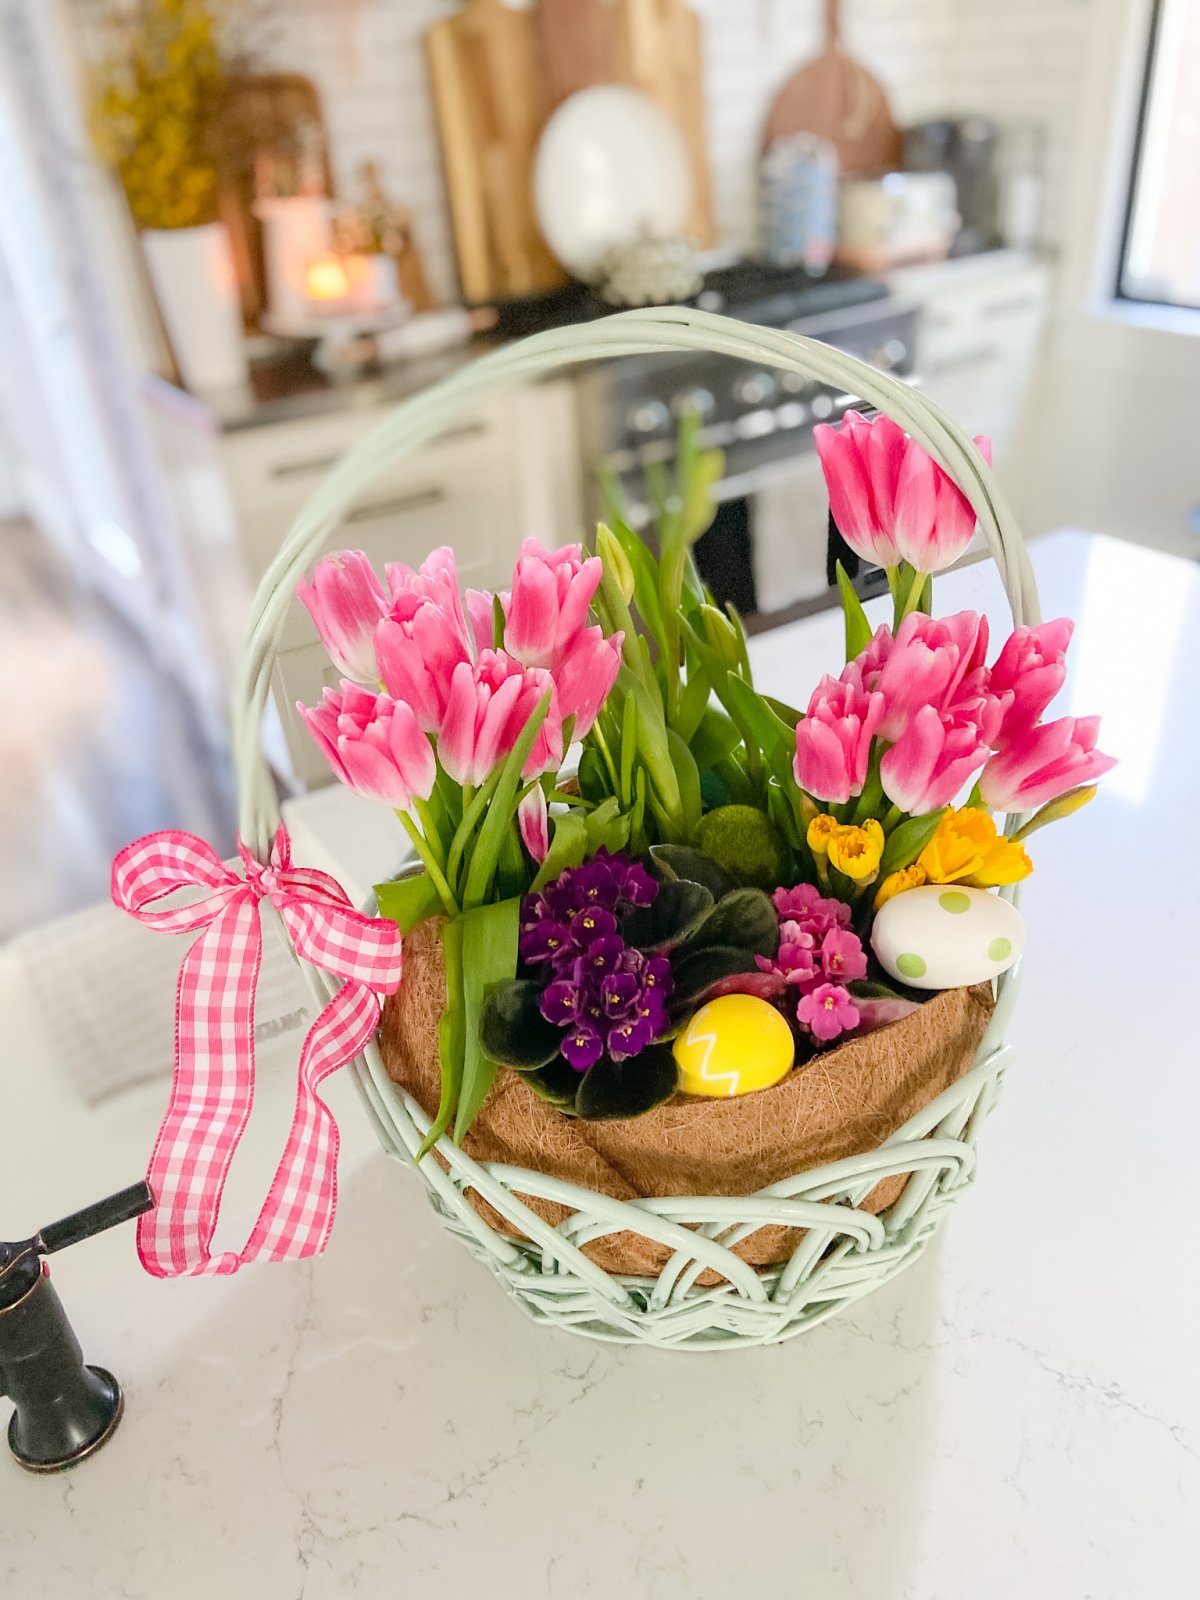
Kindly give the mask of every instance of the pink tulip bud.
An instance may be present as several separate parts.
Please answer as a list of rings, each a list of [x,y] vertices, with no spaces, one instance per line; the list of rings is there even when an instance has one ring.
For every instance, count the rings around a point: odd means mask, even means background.
[[[388,609],[388,600],[380,581],[364,552],[346,550],[321,559],[315,567],[311,583],[302,580],[295,591],[311,615],[326,650],[339,672],[360,682],[378,683],[379,674],[373,640],[376,628]]]
[[[1090,784],[1117,764],[1115,759],[1095,749],[1100,718],[1066,718],[1029,728],[1002,745],[998,753],[989,760],[980,778],[980,794],[985,804],[995,810],[1022,811],[1039,807],[1080,785]]]
[[[438,757],[446,773],[458,784],[478,786],[509,754],[546,692],[555,690],[552,678],[545,670],[524,668],[504,652],[484,650],[475,664],[463,661],[455,667],[438,739]],[[562,763],[562,718],[554,697],[521,775],[528,779]]]
[[[496,648],[498,643],[495,637],[495,624],[494,597],[491,592],[469,589],[466,594],[466,605],[476,654],[485,649]]]
[[[426,734],[436,732],[445,713],[454,669],[470,660],[467,642],[452,609],[411,589],[395,596],[390,615],[378,625],[375,642],[380,678],[389,694],[410,706]]]
[[[409,811],[415,798],[428,799],[437,773],[433,750],[410,708],[344,679],[340,690],[326,688],[321,704],[310,708],[299,704],[298,709],[336,775],[341,781],[364,797],[381,799],[397,809]]]
[[[620,668],[623,632],[606,637],[597,625],[579,632],[552,670],[557,689],[559,708],[564,719],[574,715],[573,738],[580,739],[589,731],[615,682]]]
[[[964,697],[976,698],[983,692],[988,633],[987,619],[973,612],[962,612],[937,620],[918,612],[909,615],[900,626],[886,660],[874,683],[886,702],[878,733],[890,742],[899,739],[920,706],[931,705],[944,710]]]
[[[973,773],[981,767],[990,753],[977,720],[967,706],[945,711],[931,704],[917,709],[895,743],[883,756],[880,771],[884,791],[893,803],[909,814],[921,815],[950,804]]]
[[[871,744],[884,711],[883,695],[863,693],[861,687],[825,676],[810,699],[807,716],[798,724],[794,772],[799,787],[826,804],[841,804],[862,792],[868,768]]]
[[[975,529],[975,514],[966,498],[928,453],[885,415],[869,420],[850,410],[837,428],[823,423],[814,429],[814,438],[826,480],[834,520],[845,542],[863,559],[891,567],[903,559],[923,573],[934,572],[948,566],[962,554]],[[974,442],[990,463],[990,441],[981,435]]]
[[[535,785],[518,805],[517,816],[521,838],[532,859],[540,865],[545,860],[549,847],[549,823],[547,803],[544,791],[540,785]]]
[[[522,544],[514,572],[511,594],[506,609],[504,648],[525,666],[551,668],[586,626],[589,605],[602,576],[602,562],[597,556],[583,560],[580,545],[566,546],[550,553],[537,539],[528,539]]]
[[[1066,674],[1065,656],[1074,625],[1069,619],[1057,619],[1032,628],[1019,626],[1010,636],[990,672],[990,691],[1000,702],[1002,717],[998,738],[1003,743],[1035,724],[1062,687]]]

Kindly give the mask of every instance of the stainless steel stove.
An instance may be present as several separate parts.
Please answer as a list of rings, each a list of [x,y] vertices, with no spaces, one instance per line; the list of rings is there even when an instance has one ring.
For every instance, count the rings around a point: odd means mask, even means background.
[[[821,421],[836,421],[858,398],[821,384],[719,355],[671,355],[620,358],[586,367],[578,376],[581,436],[587,480],[594,484],[596,468],[605,467],[621,481],[635,525],[648,521],[643,472],[649,464],[671,462],[679,415],[690,406],[703,417],[702,441],[725,452],[725,474],[715,490],[721,510],[696,552],[702,572],[719,600],[736,603],[752,627],[767,626],[829,603],[833,554],[846,553],[840,543],[831,551],[826,498],[812,439],[813,428]],[[892,299],[883,283],[835,271],[818,280],[796,271],[743,262],[710,273],[696,302],[701,307],[818,338],[901,377],[911,377],[915,366],[915,312]],[[574,322],[601,313],[588,291],[575,289]],[[600,515],[597,490],[588,511]]]

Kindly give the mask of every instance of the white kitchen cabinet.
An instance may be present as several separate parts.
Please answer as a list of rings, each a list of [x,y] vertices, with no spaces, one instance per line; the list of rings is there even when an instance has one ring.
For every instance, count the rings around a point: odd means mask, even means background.
[[[522,387],[489,400],[473,415],[457,419],[442,435],[388,466],[359,494],[329,545],[363,549],[380,570],[388,560],[417,565],[435,546],[453,546],[463,587],[506,588],[520,541],[531,534],[553,543],[580,537],[583,517],[573,384],[564,380]],[[252,577],[261,578],[299,512],[338,461],[388,413],[383,406],[344,410],[240,429],[223,437],[222,453]],[[297,700],[312,703],[337,676],[321,648],[306,610],[297,603],[288,612],[275,682],[276,698],[294,776],[308,785],[328,780],[328,769],[293,711]]]
[[[972,434],[987,434],[992,440],[994,462],[1002,461],[1012,441],[1030,387],[1046,318],[1051,273],[1046,263],[1019,252],[998,253],[898,271],[888,279],[894,293],[917,306],[917,376],[922,388]]]

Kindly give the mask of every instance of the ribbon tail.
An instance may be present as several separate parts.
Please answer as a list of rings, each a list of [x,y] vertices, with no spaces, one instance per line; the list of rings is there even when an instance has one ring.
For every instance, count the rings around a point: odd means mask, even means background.
[[[301,1050],[295,1110],[289,1136],[266,1199],[246,1247],[240,1256],[226,1254],[210,1270],[227,1273],[256,1258],[275,1260],[307,1257],[322,1252],[333,1224],[337,1201],[337,1166],[340,1141],[336,1122],[319,1091],[324,1080],[361,1052],[375,1033],[381,1009],[380,997],[365,985],[346,983],[314,1021]]]
[[[174,1073],[169,1103],[151,1157],[146,1179],[161,1201],[138,1219],[137,1246],[142,1266],[153,1276],[162,1277],[209,1271],[209,1250],[228,1169],[251,1112],[254,1089],[254,1001],[261,962],[262,940],[257,903],[247,894],[229,905],[188,950],[180,969],[176,1001]]]

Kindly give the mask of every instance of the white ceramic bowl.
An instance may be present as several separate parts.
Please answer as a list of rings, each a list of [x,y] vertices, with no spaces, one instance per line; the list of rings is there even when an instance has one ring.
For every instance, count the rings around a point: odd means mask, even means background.
[[[684,233],[692,198],[692,181],[686,143],[673,121],[650,97],[638,90],[620,85],[600,85],[581,91],[565,100],[546,123],[537,150],[534,172],[534,198],[539,225],[553,253],[573,275],[588,281],[604,252],[644,235],[664,239]]]

